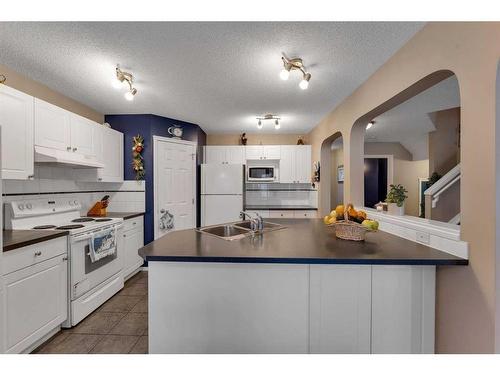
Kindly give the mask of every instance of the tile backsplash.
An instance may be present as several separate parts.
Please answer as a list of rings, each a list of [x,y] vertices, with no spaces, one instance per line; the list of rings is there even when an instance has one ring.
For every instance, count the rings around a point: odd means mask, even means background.
[[[317,190],[311,187],[311,184],[246,184],[246,195],[245,197],[247,205],[270,206],[280,206],[284,205],[289,206],[306,206],[317,207]]]
[[[45,167],[35,167],[35,178],[32,180],[2,180],[2,188],[3,202],[26,200],[44,198],[62,198],[67,197],[77,199],[81,202],[82,206],[81,214],[85,215],[91,206],[105,195],[109,195],[111,199],[107,210],[117,212],[145,212],[145,181],[125,181],[121,183],[91,182],[82,182],[74,181],[74,175],[77,171],[69,168],[53,167]]]

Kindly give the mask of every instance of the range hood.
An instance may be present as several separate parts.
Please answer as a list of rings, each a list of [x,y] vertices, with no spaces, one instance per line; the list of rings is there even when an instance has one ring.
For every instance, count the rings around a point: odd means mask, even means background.
[[[58,150],[50,148],[39,146],[35,146],[35,163],[39,163],[56,165],[63,166],[69,166],[75,168],[103,168],[105,165],[97,161],[96,158],[89,157],[81,154],[65,151]]]

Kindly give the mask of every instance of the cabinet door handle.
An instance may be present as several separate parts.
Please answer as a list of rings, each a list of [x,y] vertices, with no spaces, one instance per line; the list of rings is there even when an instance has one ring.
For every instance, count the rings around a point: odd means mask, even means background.
[[[63,257],[62,259],[63,261],[67,261],[68,259],[68,257]]]
[[[77,151],[77,148],[75,146],[73,149],[73,152]]]
[[[71,150],[71,146],[67,146],[67,149],[68,151]]]
[[[28,179],[34,179],[34,175],[28,175]]]
[[[42,252],[40,251],[36,251],[34,254],[35,258],[37,256],[41,256],[42,254]]]
[[[102,181],[102,178],[98,178],[98,181]]]

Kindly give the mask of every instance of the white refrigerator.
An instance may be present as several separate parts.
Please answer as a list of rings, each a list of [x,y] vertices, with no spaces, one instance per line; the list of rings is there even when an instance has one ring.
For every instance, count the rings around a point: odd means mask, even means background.
[[[201,164],[201,225],[206,226],[237,221],[240,219],[240,213],[243,209],[244,203],[244,165],[238,164]]]

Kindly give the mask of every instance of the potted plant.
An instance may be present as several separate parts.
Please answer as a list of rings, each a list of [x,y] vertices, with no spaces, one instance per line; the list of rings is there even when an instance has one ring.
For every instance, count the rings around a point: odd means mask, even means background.
[[[404,215],[404,200],[409,197],[406,195],[407,191],[404,187],[400,184],[395,185],[391,184],[390,189],[387,195],[386,201],[388,204],[388,213],[396,215]]]

